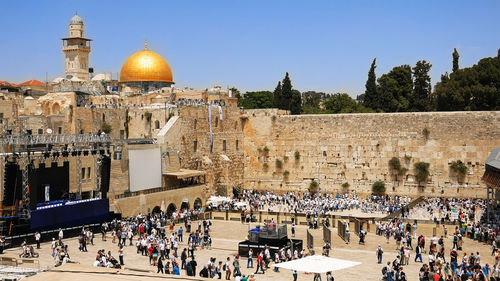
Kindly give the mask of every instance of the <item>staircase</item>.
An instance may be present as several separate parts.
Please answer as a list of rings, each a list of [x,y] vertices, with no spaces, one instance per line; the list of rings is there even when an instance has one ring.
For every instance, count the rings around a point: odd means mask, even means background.
[[[409,209],[413,208],[415,206],[421,202],[424,201],[424,196],[419,196],[413,200],[407,205],[405,206]],[[401,208],[397,210],[397,211],[390,214],[383,219],[391,219],[399,217],[402,213],[402,208]]]

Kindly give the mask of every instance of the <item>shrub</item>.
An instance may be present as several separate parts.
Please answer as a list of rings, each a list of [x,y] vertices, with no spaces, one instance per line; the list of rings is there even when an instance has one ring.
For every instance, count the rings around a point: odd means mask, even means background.
[[[408,170],[407,168],[402,168],[398,171],[398,175],[401,176],[405,175]]]
[[[309,193],[314,194],[316,194],[318,191],[318,186],[319,186],[317,181],[314,180],[313,179],[309,185],[309,189],[308,187]]]
[[[297,162],[300,158],[300,152],[299,151],[295,151],[294,156],[294,157]]]
[[[410,155],[406,155],[406,153],[404,157],[406,162],[409,162],[410,161],[412,157]]]
[[[266,163],[264,163],[263,166],[264,170],[267,170],[269,167],[270,166]]]
[[[422,135],[423,133],[425,139],[427,140],[429,138],[430,132],[428,128],[424,128],[422,132]]]
[[[390,168],[394,170],[399,172],[400,171],[402,167],[401,166],[400,160],[396,157],[392,157],[389,161],[388,163]]]
[[[466,176],[465,175],[467,172],[467,167],[462,161],[458,160],[459,161],[454,161],[450,163],[450,167],[453,171],[462,176]]]
[[[101,127],[101,131],[105,133],[106,134],[110,134],[112,130],[112,126],[109,124],[105,122],[104,121]]]
[[[288,175],[289,177],[290,172],[287,170],[286,169],[283,173],[283,176],[287,177]]]
[[[287,157],[289,156],[284,156],[283,158],[284,162],[287,162],[289,158]]]
[[[418,162],[414,164],[414,165],[416,172],[415,176],[417,180],[419,183],[427,180],[427,179],[429,175],[429,168],[430,164],[425,162]]]
[[[385,183],[381,181],[376,181],[378,182],[373,183],[372,188],[372,192],[376,194],[384,194],[386,190],[385,185]]]
[[[283,165],[282,161],[280,159],[276,159],[275,164],[277,169],[281,169]]]
[[[350,186],[351,185],[347,182],[346,182],[342,184],[342,187],[345,188],[349,188]]]
[[[269,152],[269,148],[266,146],[265,146],[262,151],[265,152],[263,153],[267,155]]]

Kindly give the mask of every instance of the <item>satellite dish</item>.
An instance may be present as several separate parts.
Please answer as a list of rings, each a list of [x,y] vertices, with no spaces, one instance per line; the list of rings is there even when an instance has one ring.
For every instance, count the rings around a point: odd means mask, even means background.
[[[40,109],[37,110],[37,115],[41,115],[42,114],[42,110]]]
[[[47,134],[51,134],[52,133],[52,129],[49,128],[46,130]]]

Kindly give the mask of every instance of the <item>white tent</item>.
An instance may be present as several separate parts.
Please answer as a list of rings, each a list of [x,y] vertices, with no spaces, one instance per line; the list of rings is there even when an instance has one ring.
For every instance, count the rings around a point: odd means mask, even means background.
[[[349,261],[340,259],[332,258],[320,255],[313,255],[315,256],[310,256],[300,259],[298,259],[287,262],[277,264],[273,265],[276,267],[293,270],[312,273],[323,273],[331,271],[339,270],[355,266],[361,264],[360,262]]]

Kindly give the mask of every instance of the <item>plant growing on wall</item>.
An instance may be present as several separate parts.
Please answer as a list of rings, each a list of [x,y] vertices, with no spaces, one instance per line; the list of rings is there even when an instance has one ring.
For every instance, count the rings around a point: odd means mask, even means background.
[[[270,166],[266,163],[263,164],[263,168],[266,172],[267,171],[269,167]]]
[[[263,153],[267,156],[269,152],[269,148],[266,146],[265,146],[262,151],[263,151]]]
[[[373,183],[372,188],[372,192],[375,194],[384,194],[386,190],[385,185],[385,183],[381,181],[376,181],[378,182]]]
[[[313,180],[312,180],[309,185],[308,189],[309,193],[314,194],[316,194],[318,192],[318,188],[319,186],[317,181]]]
[[[300,152],[299,151],[295,151],[294,156],[294,157],[297,162],[300,158]]]
[[[281,169],[283,165],[282,161],[280,159],[276,159],[275,164],[277,169]]]
[[[283,158],[284,162],[287,162],[289,158],[287,157],[289,156],[284,156]]]
[[[409,162],[410,161],[412,157],[410,155],[406,155],[406,153],[404,157],[406,162]]]
[[[398,172],[400,172],[398,171],[402,168],[401,165],[400,160],[396,157],[392,157],[389,161],[388,163],[390,168]]]
[[[414,166],[416,171],[415,176],[418,182],[425,182],[427,179],[429,175],[429,168],[430,164],[426,162],[418,162],[414,164]]]
[[[422,133],[426,141],[427,140],[428,140],[430,133],[429,129],[427,127],[423,129]]]
[[[462,177],[466,175],[468,168],[462,161],[458,160],[459,161],[454,161],[449,164],[451,170],[452,170],[460,176],[462,176]]]
[[[290,173],[288,170],[285,170],[283,173],[283,177],[287,179],[289,177]]]
[[[101,127],[101,131],[105,133],[106,134],[110,134],[112,130],[112,126],[109,124],[105,122],[103,122]]]

